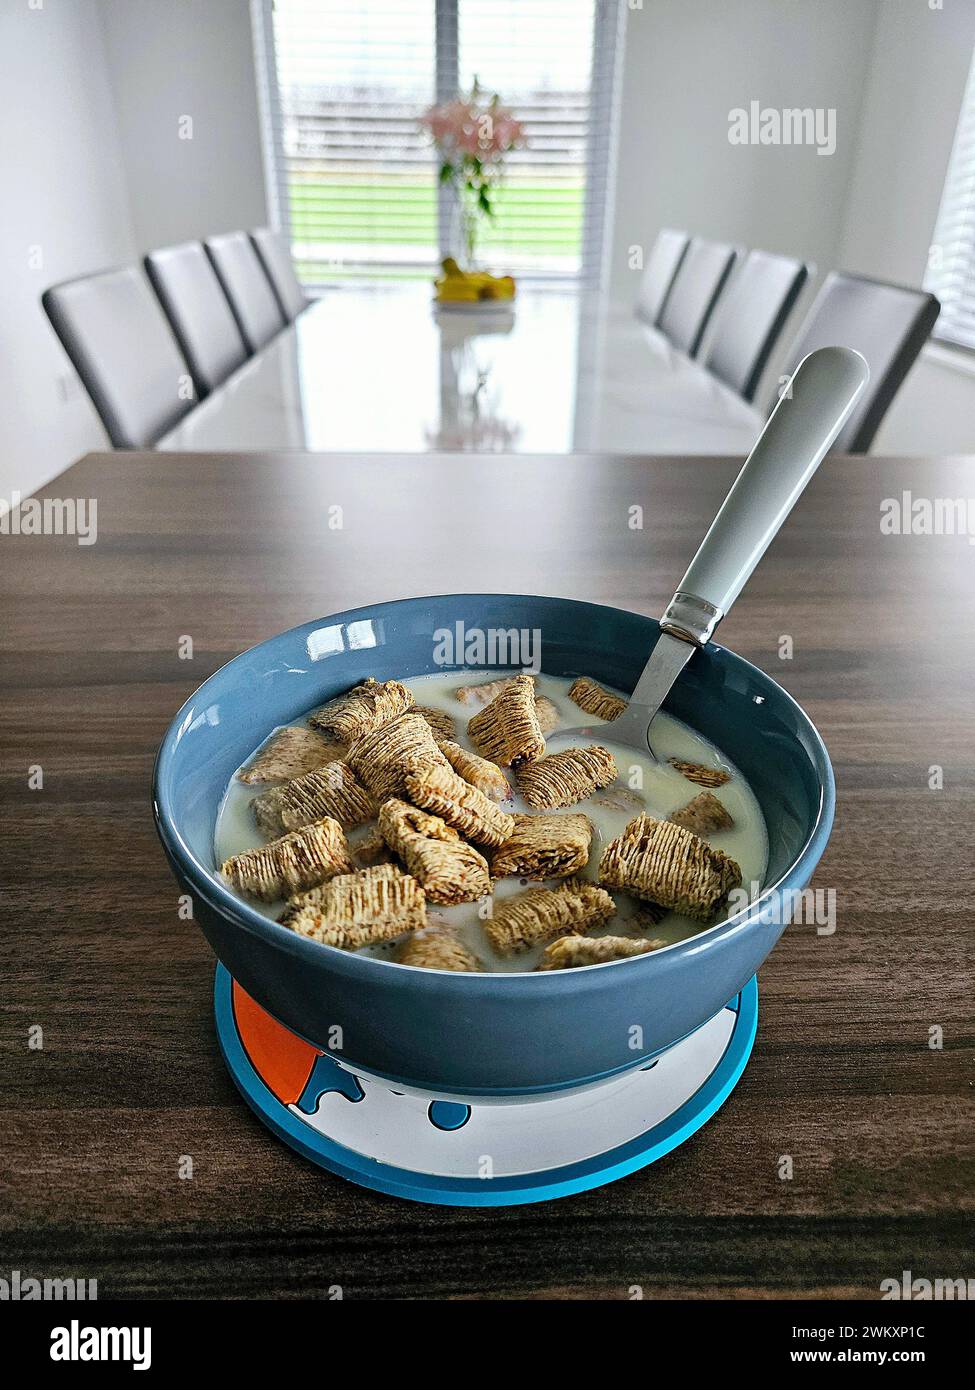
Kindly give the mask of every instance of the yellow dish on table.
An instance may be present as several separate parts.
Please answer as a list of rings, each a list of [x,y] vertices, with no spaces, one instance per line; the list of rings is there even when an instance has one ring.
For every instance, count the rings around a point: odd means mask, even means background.
[[[510,276],[494,276],[486,272],[463,271],[451,256],[442,261],[444,275],[435,281],[436,301],[443,304],[472,304],[484,301],[512,301],[516,293],[515,280]]]

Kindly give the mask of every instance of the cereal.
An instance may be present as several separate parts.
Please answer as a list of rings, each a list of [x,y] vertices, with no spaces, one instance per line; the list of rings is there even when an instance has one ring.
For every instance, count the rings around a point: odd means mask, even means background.
[[[394,857],[382,836],[378,828],[374,828],[350,846],[356,864],[362,867],[369,867],[376,864],[393,862]]]
[[[427,766],[405,777],[406,793],[414,804],[440,817],[467,839],[493,847],[503,844],[514,829],[514,819],[450,768]]]
[[[335,761],[320,769],[306,774],[260,795],[250,802],[257,826],[266,834],[275,835],[301,828],[324,817],[331,817],[347,829],[363,824],[375,815],[377,808],[370,794],[347,765],[341,761]]]
[[[553,731],[561,721],[561,715],[555,703],[549,698],[545,696],[536,696],[536,714],[543,737]]]
[[[614,759],[607,749],[597,744],[585,749],[575,748],[548,755],[522,768],[518,774],[519,789],[530,807],[541,809],[551,809],[573,805],[589,796],[595,789],[605,787],[615,780],[618,774]]]
[[[588,861],[593,830],[589,817],[579,813],[528,815],[516,813],[513,817],[514,827],[512,834],[493,856],[491,870],[493,877],[518,876],[533,879],[544,879],[566,877],[578,872]]]
[[[454,690],[454,696],[463,704],[485,706],[495,699],[498,694],[512,683],[515,677],[504,677],[480,684],[459,687]]]
[[[648,809],[646,800],[640,795],[621,784],[611,785],[607,788],[596,792],[590,798],[594,803],[632,815]]]
[[[351,872],[353,868],[344,831],[335,819],[325,818],[316,823],[277,839],[260,848],[231,857],[224,862],[221,871],[233,888],[268,902],[315,887],[334,875]]]
[[[644,814],[631,821],[622,834],[610,843],[603,852],[599,868],[599,882],[610,888],[621,889],[702,922],[709,921],[732,889],[741,885],[741,872],[738,864],[686,829]]]
[[[715,787],[723,785],[731,780],[731,773],[723,769],[717,769],[671,757],[667,762],[687,779],[699,785],[706,787]]]
[[[433,903],[450,904],[478,900],[490,892],[490,879],[487,862],[479,852],[462,840],[457,832],[441,819],[394,797],[383,803],[379,815],[379,829],[386,843],[405,863],[409,872],[419,881],[428,899]]]
[[[425,895],[415,879],[394,865],[378,865],[335,877],[325,884],[291,900],[281,920],[282,924],[306,937],[345,950],[355,950],[363,946],[387,941],[423,926],[425,921]]]
[[[453,741],[446,740],[439,743],[439,747],[455,772],[485,795],[497,801],[509,799],[511,795],[511,788],[498,765],[469,751]]]
[[[433,707],[414,705],[413,710],[424,718],[429,725],[437,742],[440,743],[446,740],[453,740],[456,736],[456,726],[454,718],[447,712]]]
[[[398,949],[394,959],[399,963],[419,967],[464,972],[477,972],[483,969],[482,963],[466,945],[462,943],[452,927],[427,927],[414,933]]]
[[[633,918],[634,924],[641,930],[646,930],[651,927],[656,926],[668,915],[669,909],[652,901],[644,901],[636,900]]]
[[[568,697],[585,712],[601,719],[610,720],[616,719],[627,707],[627,701],[607,690],[590,677],[580,677],[574,681],[568,692]]]
[[[616,913],[616,906],[610,894],[596,885],[576,879],[569,879],[554,889],[534,888],[504,899],[494,906],[493,915],[484,922],[484,929],[494,949],[501,955],[510,955],[562,935],[584,932],[609,920]]]
[[[733,828],[734,820],[720,800],[708,791],[704,791],[669,817],[670,822],[703,837],[716,832]]]
[[[288,726],[278,730],[259,752],[249,765],[237,774],[239,781],[249,783],[289,780],[320,768],[344,755],[344,745],[329,742],[312,730],[300,727]]]
[[[361,675],[328,676],[323,661],[318,706],[277,713],[257,728],[218,808],[212,843],[215,865],[252,851],[239,872],[278,897],[265,903],[243,891],[237,900],[275,920],[299,890],[270,883],[279,873],[275,863],[254,866],[258,848],[325,819],[345,821],[345,862],[327,866],[321,881],[386,864],[430,889],[423,926],[359,950],[385,962],[417,960],[426,974],[532,973],[539,968],[546,947],[567,936],[622,938],[642,953],[645,943],[693,941],[694,934],[725,918],[739,894],[721,895],[739,872],[744,884],[768,879],[768,838],[754,793],[723,749],[662,711],[655,726],[654,751],[614,749],[615,732],[633,715],[633,699],[608,667],[577,659],[573,677],[536,674],[533,666],[431,672],[414,678],[411,667],[359,650]],[[330,693],[341,697],[324,713],[332,716],[363,696],[377,706],[387,674],[398,677],[413,703],[347,744],[333,742],[308,724]],[[532,709],[543,746],[541,754],[511,768],[483,756],[466,732],[492,720],[502,743],[509,732],[494,703]],[[602,889],[616,902],[616,914],[600,926],[565,921],[547,896],[519,907],[527,890],[555,891],[572,878]],[[545,970],[600,963],[615,946],[571,945],[549,954]],[[366,799],[349,814],[329,796],[347,781]],[[634,823],[661,826],[642,846],[619,846]],[[485,924],[492,911],[513,949],[496,950]],[[484,684],[462,689],[470,703],[454,702],[454,688],[464,682]],[[699,859],[687,858],[685,835],[696,843]],[[494,755],[517,759],[517,749],[501,748]],[[400,976],[422,988],[424,975]],[[684,778],[678,768],[703,778],[699,784]],[[274,722],[295,716],[292,729]],[[557,662],[567,658],[557,643]],[[623,713],[605,722],[622,703]]]
[[[504,690],[513,684],[516,677],[507,677],[475,686],[466,686],[455,689],[454,696],[465,704],[487,705],[492,701]],[[561,716],[555,703],[548,696],[539,696],[536,700],[536,714],[541,732],[543,736],[556,728],[561,721]],[[534,685],[535,677],[527,676]]]
[[[504,766],[518,767],[541,757],[545,750],[545,742],[538,722],[533,677],[523,674],[507,682],[491,702],[469,720],[467,730],[479,753],[483,756]]]
[[[402,797],[405,793],[405,779],[410,773],[428,765],[449,766],[438,746],[429,725],[420,715],[410,711],[359,738],[348,750],[347,762],[379,803],[391,796]]]
[[[666,944],[662,939],[645,940],[613,936],[594,938],[577,935],[561,937],[547,946],[537,970],[544,971],[573,968],[629,958],[659,949]]]
[[[347,745],[402,713],[413,705],[413,693],[400,682],[393,680],[380,683],[371,677],[344,694],[328,702],[308,719],[311,727],[330,739]]]

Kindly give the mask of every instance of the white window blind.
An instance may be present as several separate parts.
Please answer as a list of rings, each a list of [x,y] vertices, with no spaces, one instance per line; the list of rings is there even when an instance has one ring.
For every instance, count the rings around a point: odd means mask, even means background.
[[[428,139],[418,126],[416,117],[436,99],[435,0],[273,0],[269,22],[264,24],[265,117],[271,124],[267,146],[280,226],[289,231],[299,275],[309,285],[363,269],[395,271],[432,262],[438,242],[438,206]]]
[[[527,146],[508,155],[494,222],[487,223],[482,241],[484,260],[502,270],[596,281],[601,270],[607,206],[621,6],[617,0],[254,0],[256,41],[272,198],[279,224],[290,233],[300,276],[310,286],[340,277],[425,275],[454,240],[451,203],[438,189],[436,154],[417,119],[430,105],[469,90],[476,76],[483,91],[497,91],[526,128]]]
[[[975,350],[975,58],[974,54],[949,163],[924,284],[941,301],[942,309],[933,333],[935,337]]]

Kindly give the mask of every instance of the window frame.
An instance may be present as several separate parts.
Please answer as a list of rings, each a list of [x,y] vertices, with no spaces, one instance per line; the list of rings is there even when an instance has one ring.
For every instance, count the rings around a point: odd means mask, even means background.
[[[590,124],[595,111],[610,158],[600,157],[601,140],[588,140],[579,271],[535,270],[520,272],[520,279],[597,289],[606,283],[609,274],[611,220],[614,195],[622,79],[623,36],[627,9],[625,0],[593,0],[593,42],[589,96]],[[286,186],[282,112],[274,44],[273,0],[250,0],[253,44],[269,224],[292,240],[292,227]],[[445,102],[457,94],[459,79],[459,0],[434,0],[435,102]],[[441,186],[438,190],[438,236],[441,256],[446,253],[452,214],[450,190]],[[342,279],[368,281],[379,278],[363,267],[360,275]],[[396,262],[377,263],[376,271],[398,268]],[[312,294],[326,283],[324,279],[306,287]]]
[[[931,347],[955,354],[964,354],[968,364],[975,364],[975,327],[967,339],[956,335],[958,331],[953,323],[954,311],[959,304],[968,305],[975,316],[975,171],[975,54],[973,50],[959,108],[930,244],[928,261],[922,281],[924,288],[934,294],[941,304],[941,311],[931,333]],[[930,254],[939,244],[939,233],[954,203],[964,210],[967,246],[963,248],[965,292],[949,301],[945,298],[943,269],[931,266]],[[969,172],[965,172],[964,159],[966,142],[971,147],[968,151]],[[967,181],[973,185],[966,197],[961,188]]]

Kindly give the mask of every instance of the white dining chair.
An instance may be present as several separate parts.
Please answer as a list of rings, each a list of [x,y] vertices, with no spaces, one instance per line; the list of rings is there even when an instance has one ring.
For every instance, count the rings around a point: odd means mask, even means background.
[[[704,362],[708,369],[739,393],[747,401],[752,401],[771,354],[808,278],[808,266],[797,260],[754,249],[749,253],[724,297],[716,330]]]
[[[190,242],[160,249],[147,254],[144,262],[147,274],[171,325],[179,345],[189,365],[200,396],[208,395],[248,358],[248,349],[212,264],[200,242]]]
[[[196,394],[188,365],[181,354],[171,328],[140,268],[130,267],[90,275],[54,286],[43,292],[42,305],[67,354],[76,369],[115,448],[136,449],[150,446],[194,407]]]
[[[689,244],[689,237],[685,232],[664,227],[658,234],[643,271],[636,306],[637,315],[651,326],[656,326],[673,283]]]
[[[206,250],[225,293],[247,346],[252,353],[260,349],[285,326],[286,320],[252,242],[245,232],[238,231],[209,238],[205,241]]]
[[[291,322],[307,307],[309,300],[297,277],[289,243],[283,234],[266,228],[251,230],[250,236],[286,320]]]
[[[695,237],[691,241],[682,259],[660,314],[659,327],[672,344],[691,357],[697,356],[709,322],[734,267],[739,252],[732,246]]]
[[[883,418],[906,375],[930,335],[941,309],[938,299],[929,292],[842,272],[832,272],[825,280],[782,366],[783,379],[788,378],[805,355],[822,346],[839,344],[853,348],[865,358],[870,369],[870,381],[833,445],[835,452],[866,453]],[[769,403],[770,411],[779,399],[776,392]]]

